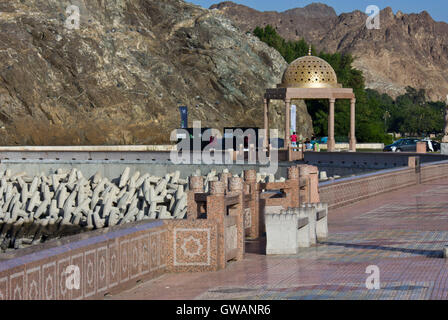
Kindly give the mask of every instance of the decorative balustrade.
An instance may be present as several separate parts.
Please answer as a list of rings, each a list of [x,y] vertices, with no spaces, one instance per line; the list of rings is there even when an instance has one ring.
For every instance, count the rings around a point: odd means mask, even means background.
[[[187,219],[173,220],[145,221],[88,232],[5,254],[0,258],[0,297],[7,299],[93,299],[134,286],[136,282],[151,279],[167,272],[192,272],[217,270],[225,267],[229,260],[241,260],[244,255],[244,237],[255,238],[263,234],[265,219],[282,220],[281,213],[293,214],[290,209],[298,210],[299,218],[294,218],[294,226],[298,233],[290,248],[305,246],[312,243],[315,234],[317,243],[328,236],[328,208],[345,205],[382,193],[448,176],[448,161],[418,167],[384,171],[379,173],[324,184],[318,189],[317,167],[302,165],[289,168],[287,181],[272,183],[256,183],[256,171],[250,170],[244,172],[244,179],[223,173],[218,181],[210,182],[209,192],[204,193],[204,177],[190,177]],[[65,286],[71,265],[78,267],[81,275],[79,288]],[[330,205],[319,204],[321,198]]]
[[[242,229],[245,237],[253,239],[257,238],[265,232],[265,223],[264,218],[266,214],[278,213],[282,210],[292,207],[296,207],[309,202],[319,203],[318,182],[318,171],[316,167],[305,165],[299,165],[288,168],[288,178],[282,182],[256,182],[256,170],[244,170],[244,179],[239,187],[239,178],[232,177],[230,173],[221,173],[219,181],[210,182],[210,193],[204,192],[204,182],[202,177],[190,177],[190,189],[188,197],[188,210],[187,215],[189,220],[204,219],[218,221],[220,233],[224,234],[224,243],[231,243],[225,235],[231,231],[224,231],[233,228],[229,225],[231,220],[228,216],[242,217],[242,226],[237,220],[238,237],[237,242],[242,248],[244,244],[239,235]],[[219,249],[219,268],[223,267],[225,262],[234,256],[230,254],[223,254],[223,249]],[[224,247],[222,243],[217,247]]]

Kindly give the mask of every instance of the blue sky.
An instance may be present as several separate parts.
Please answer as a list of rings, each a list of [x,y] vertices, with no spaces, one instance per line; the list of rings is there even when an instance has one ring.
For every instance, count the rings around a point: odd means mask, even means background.
[[[425,10],[428,11],[434,20],[448,22],[448,0],[429,0],[425,1],[421,0],[352,0],[323,0],[319,1],[297,0],[233,0],[233,2],[239,3],[256,9],[262,11],[284,11],[291,8],[302,7],[314,2],[319,2],[324,3],[334,8],[338,14],[345,12],[350,12],[355,10],[359,10],[364,12],[368,5],[376,5],[381,9],[390,6],[395,13],[399,10],[405,13],[418,13]],[[213,4],[222,2],[218,0],[185,0],[202,6],[208,8]]]

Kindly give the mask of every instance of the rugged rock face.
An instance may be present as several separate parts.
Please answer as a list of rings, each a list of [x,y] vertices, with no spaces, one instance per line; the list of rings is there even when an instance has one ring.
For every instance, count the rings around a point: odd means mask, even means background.
[[[386,8],[380,12],[380,30],[367,30],[366,25],[367,15],[359,11],[337,15],[332,8],[322,4],[313,4],[306,7],[286,11],[281,13],[275,12],[261,12],[229,2],[211,6],[231,19],[244,31],[251,31],[257,26],[264,26],[268,24],[275,26],[280,34],[287,39],[299,39],[303,37],[319,49],[331,52],[351,53],[357,58],[353,66],[363,71],[368,87],[396,96],[404,92],[405,86],[412,86],[419,89],[425,88],[430,99],[445,100],[447,92],[448,76],[445,71],[448,66],[448,24],[441,22],[435,22],[426,11],[419,14],[404,14],[398,11],[395,16],[391,8]]]
[[[56,145],[79,144],[148,144],[169,142],[170,132],[180,124],[178,105],[189,105],[191,120],[203,120],[203,126],[221,129],[226,126],[263,126],[263,90],[279,82],[287,64],[280,55],[253,36],[244,34],[218,12],[203,9],[179,0],[129,0],[69,1],[65,0],[29,1],[12,0],[0,3],[0,117],[0,144]],[[71,4],[80,8],[80,29],[70,29],[74,11],[66,11]],[[284,109],[278,106],[273,114],[273,124],[282,123]],[[297,121],[309,130],[313,126],[306,111]]]
[[[323,34],[327,32],[329,28],[328,24],[332,24],[338,17],[334,9],[324,4],[317,3],[311,4],[303,8],[297,8],[285,11],[280,13],[275,11],[261,12],[246,6],[234,3],[230,1],[227,1],[211,6],[210,9],[217,10],[233,20],[243,31],[252,31],[258,26],[263,27],[267,25],[275,26],[281,35],[288,39],[299,39],[303,37],[308,40],[314,39],[315,36]]]

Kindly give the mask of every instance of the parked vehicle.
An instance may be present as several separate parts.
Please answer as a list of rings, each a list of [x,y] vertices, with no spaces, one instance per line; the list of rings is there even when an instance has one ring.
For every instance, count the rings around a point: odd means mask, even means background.
[[[417,142],[421,140],[413,138],[412,138],[407,138],[403,139],[400,139],[394,142],[393,144],[385,146],[386,147],[382,150],[385,152],[416,152]]]
[[[434,152],[437,152],[441,150],[441,146],[439,142],[432,140],[431,140],[434,150]]]

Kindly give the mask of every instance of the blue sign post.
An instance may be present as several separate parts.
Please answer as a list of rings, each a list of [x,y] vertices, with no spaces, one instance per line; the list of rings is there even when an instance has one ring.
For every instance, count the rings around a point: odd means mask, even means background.
[[[179,108],[181,116],[181,128],[183,129],[187,129],[188,127],[188,107],[186,106],[180,106]]]

